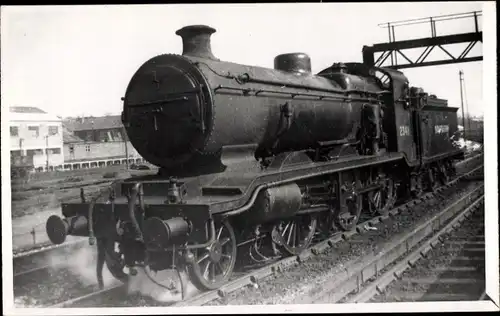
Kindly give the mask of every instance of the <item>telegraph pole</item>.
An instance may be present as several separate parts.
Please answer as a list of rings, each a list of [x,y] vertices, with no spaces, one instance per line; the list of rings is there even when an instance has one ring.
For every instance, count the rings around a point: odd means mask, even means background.
[[[48,173],[49,169],[49,151],[48,140],[49,136],[47,135],[45,136],[46,142],[46,170]]]
[[[470,120],[470,113],[468,108],[467,95],[466,89],[465,80],[463,72],[462,73],[462,82],[465,98],[465,110],[467,114],[467,125],[469,132],[471,131]]]
[[[462,113],[463,128],[464,140],[465,141],[466,134],[465,130],[466,130],[465,122],[464,105],[462,86],[463,78],[463,71],[461,70],[459,71],[460,85],[461,105]]]
[[[123,134],[123,139],[125,147],[126,163],[126,169],[129,170],[129,160],[128,149],[127,140],[127,136],[126,132],[125,127],[122,128]]]

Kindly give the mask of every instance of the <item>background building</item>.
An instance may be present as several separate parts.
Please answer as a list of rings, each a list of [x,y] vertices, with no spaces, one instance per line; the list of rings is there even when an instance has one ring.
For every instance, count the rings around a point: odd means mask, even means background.
[[[15,106],[9,108],[10,141],[11,165],[14,169],[21,167],[31,170],[41,171],[54,170],[62,168],[64,163],[63,146],[62,119],[54,115],[49,114],[42,110],[35,107]]]
[[[64,122],[64,169],[68,170],[82,168],[93,168],[119,164],[126,164],[128,155],[128,160],[129,164],[144,162],[142,158],[128,140],[126,133],[122,124],[120,116],[105,116],[101,117],[68,118]]]

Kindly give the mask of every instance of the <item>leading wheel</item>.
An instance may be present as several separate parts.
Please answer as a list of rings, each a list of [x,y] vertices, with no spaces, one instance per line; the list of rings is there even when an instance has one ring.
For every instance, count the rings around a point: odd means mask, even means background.
[[[228,220],[223,221],[215,224],[216,237],[214,242],[208,247],[200,249],[195,249],[193,252],[194,257],[193,262],[188,265],[188,270],[191,280],[196,287],[201,290],[213,290],[218,288],[228,281],[231,276],[235,266],[237,250],[237,245],[234,231]]]
[[[125,271],[126,266],[125,265],[124,256],[122,252],[119,248],[119,243],[113,239],[109,238],[98,239],[98,252],[100,252],[100,256],[102,256],[107,267],[113,277],[124,283],[128,283],[129,275]]]

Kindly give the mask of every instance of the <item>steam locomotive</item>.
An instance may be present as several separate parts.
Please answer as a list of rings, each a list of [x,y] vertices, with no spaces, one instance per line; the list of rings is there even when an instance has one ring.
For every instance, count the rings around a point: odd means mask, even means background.
[[[411,87],[403,72],[356,63],[336,63],[315,75],[311,73],[311,59],[304,53],[279,54],[274,60],[274,69],[250,66],[221,61],[212,54],[210,40],[215,29],[202,25],[186,26],[175,33],[183,39],[183,55],[169,54],[157,56],[145,62],[130,79],[123,102],[122,120],[132,144],[145,159],[159,167],[158,174],[134,177],[115,182],[97,196],[77,202],[61,204],[64,218],[53,215],[46,222],[47,235],[54,244],[62,244],[68,235],[89,237],[91,246],[97,243],[98,256],[97,279],[102,287],[102,269],[105,262],[114,277],[125,282],[141,267],[149,271],[176,269],[201,290],[217,289],[230,279],[238,259],[264,262],[288,255],[299,255],[316,238],[326,238],[336,231],[353,229],[362,215],[386,214],[395,204],[435,188],[455,173],[453,162],[463,158],[464,152],[455,146],[450,138],[457,130],[457,108],[449,107],[446,100],[429,95],[420,88]]]

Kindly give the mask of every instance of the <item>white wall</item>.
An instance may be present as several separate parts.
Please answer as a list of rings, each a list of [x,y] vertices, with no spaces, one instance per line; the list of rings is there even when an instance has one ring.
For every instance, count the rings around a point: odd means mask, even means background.
[[[48,161],[49,167],[52,166],[62,166],[64,163],[64,156],[61,150],[60,154],[53,154],[49,153],[48,155],[44,154],[40,155],[34,155],[33,158],[33,162],[34,168],[38,168],[41,167],[45,169],[47,164],[47,158],[48,156]]]
[[[55,121],[10,121],[10,127],[17,127],[17,135],[14,136],[10,133],[10,151],[21,151],[22,156],[33,155],[33,163],[35,168],[41,167],[45,168],[47,164],[47,151],[49,166],[58,166],[64,164],[63,145],[63,138],[62,123]],[[57,127],[57,133],[49,136],[49,127]],[[29,129],[29,127],[38,127],[38,133]],[[32,150],[37,150],[37,152],[33,154]]]
[[[80,143],[72,143],[64,144],[64,160],[66,163],[74,161],[86,160],[90,161],[92,160],[105,159],[115,157],[125,158],[125,142],[82,142]],[[127,142],[128,152],[129,158],[142,158],[137,152],[130,142]],[[70,152],[71,145],[73,148],[73,153]]]
[[[63,140],[62,135],[62,126],[61,122],[11,122],[10,127],[18,127],[18,136],[10,136],[11,146],[11,150],[15,150],[44,149],[48,147],[51,148],[58,148],[62,149]],[[57,134],[53,135],[49,135],[49,126],[57,127]],[[38,127],[38,136],[32,131],[28,129],[31,127]]]

